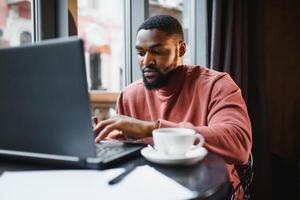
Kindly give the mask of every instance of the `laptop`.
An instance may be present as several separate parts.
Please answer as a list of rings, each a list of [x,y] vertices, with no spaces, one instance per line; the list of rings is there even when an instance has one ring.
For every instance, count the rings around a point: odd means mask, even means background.
[[[67,38],[63,39],[53,39],[30,45],[4,49],[0,49],[0,159],[12,159],[18,161],[51,164],[59,166],[86,168],[108,168],[121,161],[126,160],[130,157],[138,155],[143,145],[133,144],[126,144],[118,142],[112,143],[107,142],[95,145],[91,117],[91,113],[86,75],[82,40],[75,38]],[[95,154],[103,154],[103,150],[107,153],[99,157]]]

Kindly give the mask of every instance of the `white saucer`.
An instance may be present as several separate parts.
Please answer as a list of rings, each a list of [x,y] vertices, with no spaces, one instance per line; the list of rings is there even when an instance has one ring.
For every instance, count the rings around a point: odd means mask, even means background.
[[[203,147],[198,148],[194,150],[191,150],[184,155],[185,156],[175,157],[171,156],[163,155],[157,152],[152,146],[148,145],[148,147],[146,147],[141,150],[141,154],[148,160],[155,163],[169,165],[191,165],[196,163],[203,159],[206,155],[207,154],[207,150]]]

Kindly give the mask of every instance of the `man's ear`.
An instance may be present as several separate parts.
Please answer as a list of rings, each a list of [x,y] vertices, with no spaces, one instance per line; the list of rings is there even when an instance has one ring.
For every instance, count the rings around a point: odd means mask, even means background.
[[[179,57],[183,57],[186,51],[186,43],[184,41],[180,41],[179,44]]]

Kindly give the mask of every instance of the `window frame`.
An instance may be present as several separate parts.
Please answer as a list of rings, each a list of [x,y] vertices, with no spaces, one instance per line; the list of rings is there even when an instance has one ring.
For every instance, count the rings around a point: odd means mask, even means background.
[[[125,71],[125,82],[125,86],[129,85],[129,84],[138,79],[141,78],[140,70],[138,65],[137,62],[137,57],[135,51],[135,45],[136,35],[138,28],[143,21],[149,16],[149,5],[148,0],[126,0],[124,1],[125,5],[125,23],[124,21],[125,27],[125,64],[126,62]],[[138,10],[140,12],[132,12]]]
[[[77,1],[75,0],[59,1],[61,0],[33,0],[33,8],[34,14],[33,12],[34,29],[35,41],[39,41],[47,39],[63,37],[66,37],[77,34],[77,32],[74,32],[74,27],[71,27],[71,25],[74,25],[69,22],[69,9],[71,13],[77,13],[76,8],[77,10]],[[75,28],[77,28],[77,21],[75,18]]]
[[[200,0],[202,1],[196,0],[191,0],[194,1],[194,12],[195,26],[194,30],[196,34],[195,35],[195,58],[194,63],[201,66],[208,67],[208,55],[209,57],[208,48],[208,25],[207,0]]]

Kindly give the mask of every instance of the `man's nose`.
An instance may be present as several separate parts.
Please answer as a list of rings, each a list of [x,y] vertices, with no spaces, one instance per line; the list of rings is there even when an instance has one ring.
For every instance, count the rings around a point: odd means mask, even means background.
[[[153,64],[155,64],[155,60],[151,53],[146,53],[144,57],[143,62],[142,61],[143,66],[147,66]]]

